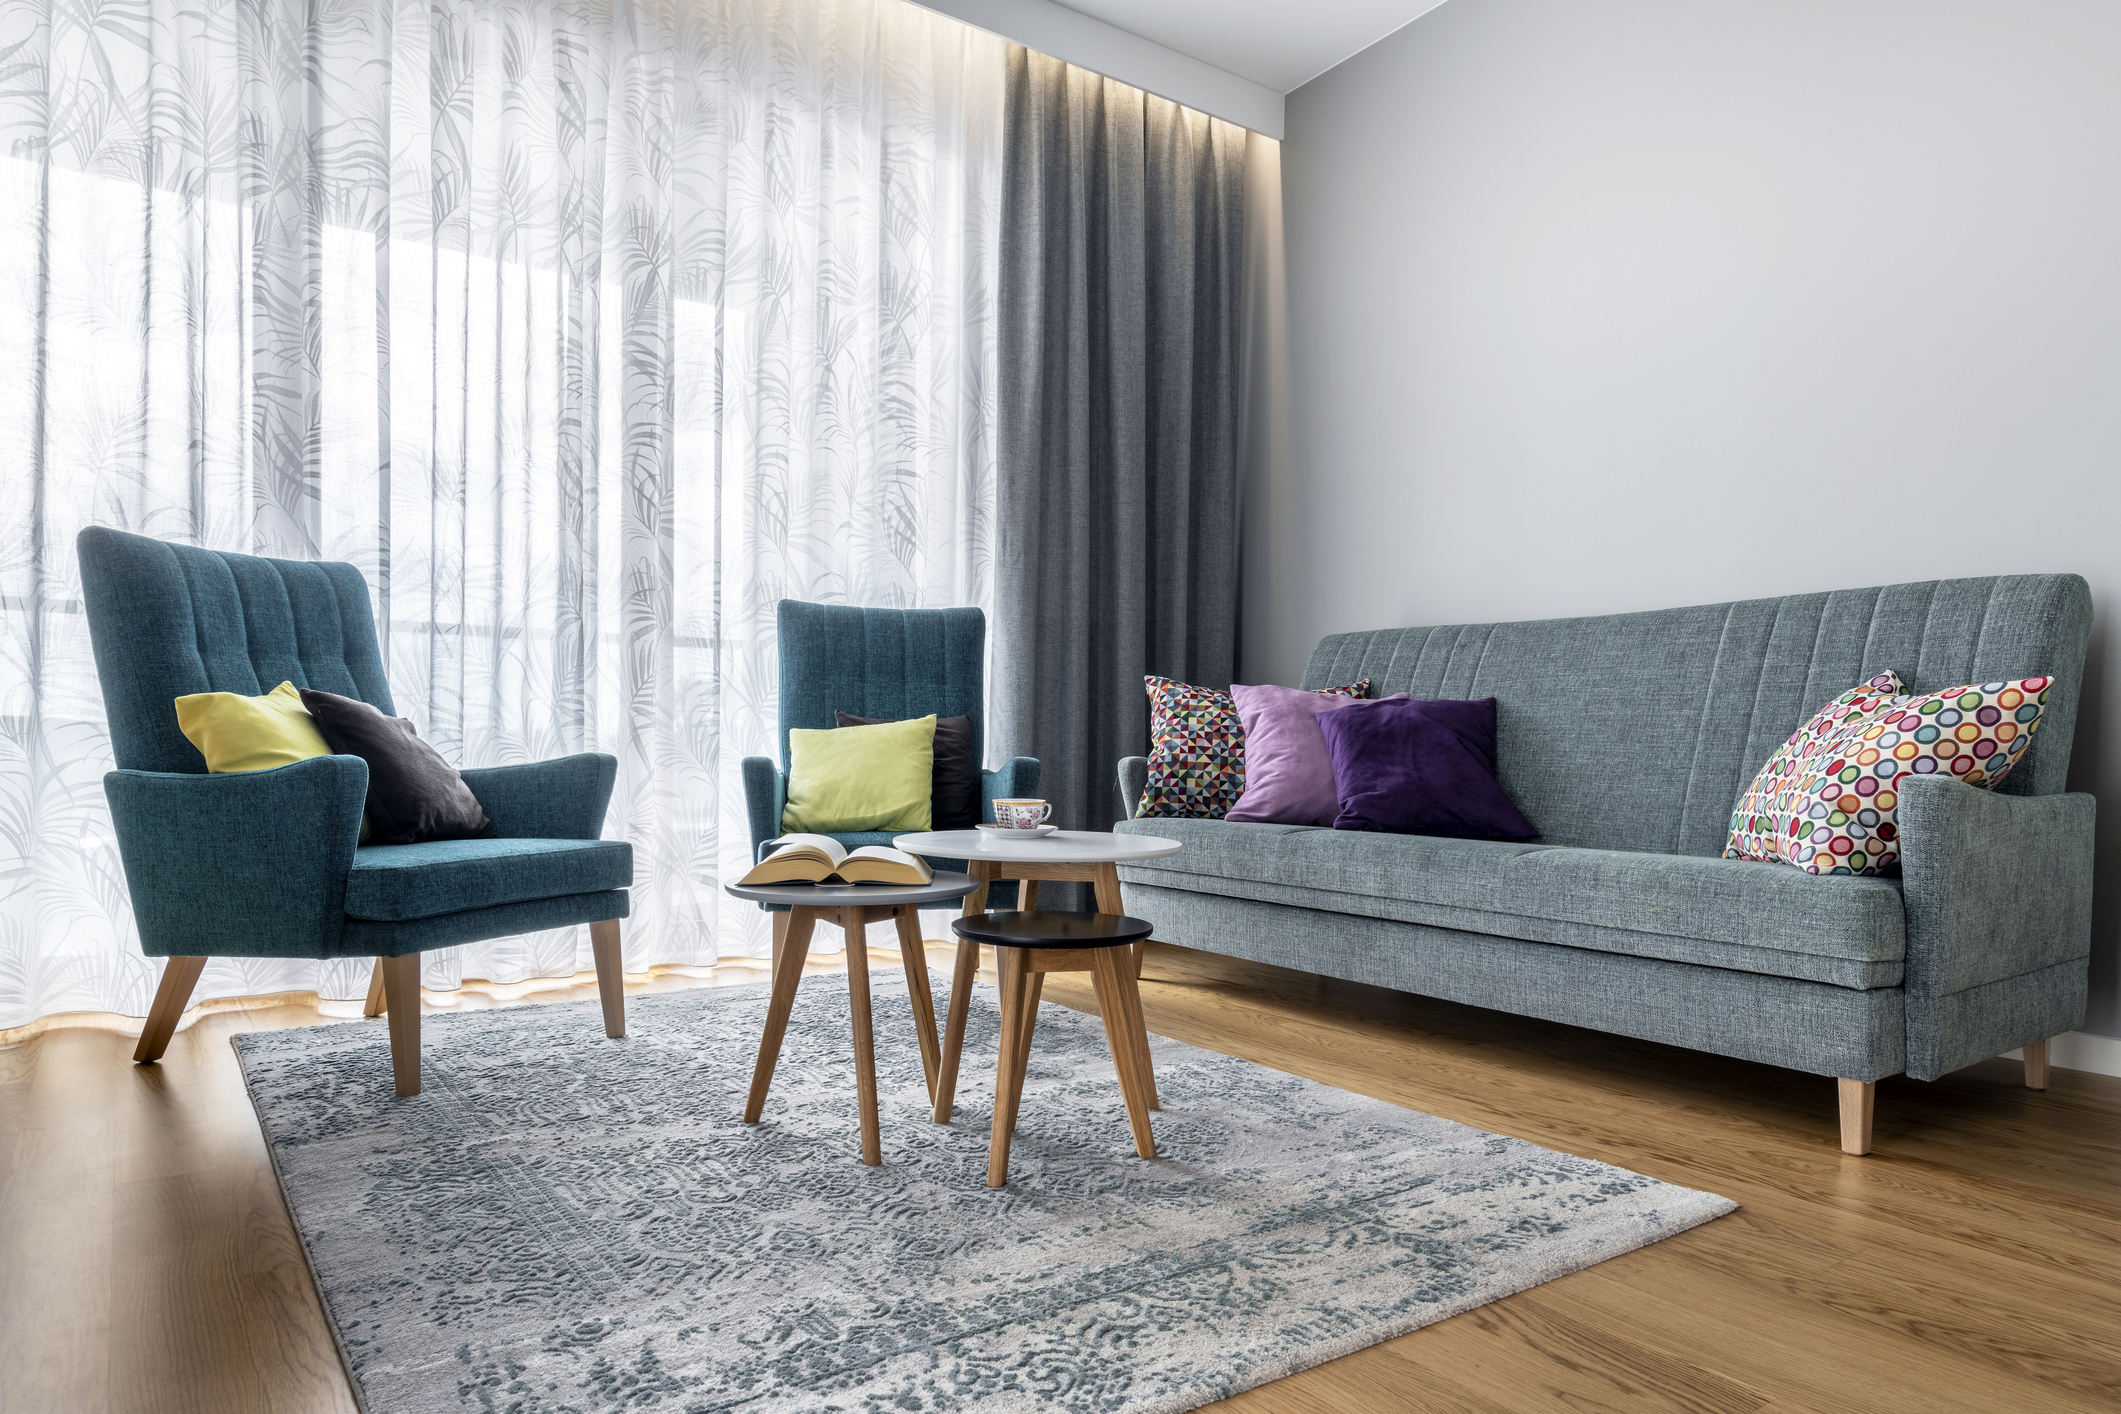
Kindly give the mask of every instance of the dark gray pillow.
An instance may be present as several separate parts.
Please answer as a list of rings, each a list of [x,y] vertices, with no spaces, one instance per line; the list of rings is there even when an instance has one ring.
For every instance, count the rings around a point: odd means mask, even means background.
[[[932,829],[937,831],[975,828],[980,822],[981,806],[980,764],[974,759],[969,716],[938,717],[934,742],[931,796]],[[836,727],[879,725],[900,719],[870,718],[836,711]]]
[[[409,844],[423,841],[494,837],[495,827],[457,770],[417,736],[410,720],[390,717],[363,701],[303,688],[300,697],[333,753],[360,756],[370,767],[366,812],[372,831],[371,844]]]

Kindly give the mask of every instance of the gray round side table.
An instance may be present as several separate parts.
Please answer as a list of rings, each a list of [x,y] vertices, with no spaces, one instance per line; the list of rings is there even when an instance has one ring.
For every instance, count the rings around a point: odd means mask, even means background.
[[[917,1038],[931,1103],[938,1083],[939,1048],[932,996],[917,916],[918,907],[955,903],[980,888],[980,881],[961,873],[937,873],[927,885],[726,885],[725,892],[736,898],[790,908],[790,923],[775,949],[771,998],[744,1115],[745,1123],[755,1123],[761,1117],[816,922],[836,923],[845,933],[863,1164],[874,1166],[881,1162],[866,936],[867,923],[895,919],[916,1022]]]

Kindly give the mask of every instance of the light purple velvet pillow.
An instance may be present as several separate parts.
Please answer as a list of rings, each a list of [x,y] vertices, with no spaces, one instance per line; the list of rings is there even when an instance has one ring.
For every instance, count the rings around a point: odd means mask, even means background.
[[[1332,759],[1317,721],[1317,714],[1407,700],[1406,694],[1370,701],[1272,685],[1232,685],[1231,692],[1244,729],[1245,791],[1224,818],[1236,822],[1331,825],[1339,812]]]

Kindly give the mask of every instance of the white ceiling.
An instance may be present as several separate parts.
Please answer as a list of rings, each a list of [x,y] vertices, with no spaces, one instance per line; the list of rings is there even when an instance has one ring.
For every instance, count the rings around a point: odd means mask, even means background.
[[[1060,0],[1066,7],[1279,93],[1288,92],[1436,7],[1440,0],[1240,0]]]

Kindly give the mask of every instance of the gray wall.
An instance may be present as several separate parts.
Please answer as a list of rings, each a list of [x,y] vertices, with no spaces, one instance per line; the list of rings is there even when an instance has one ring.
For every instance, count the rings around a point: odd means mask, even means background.
[[[1295,682],[1315,638],[1331,630],[1620,611],[1963,574],[2066,570],[2088,577],[2100,612],[2072,787],[2098,791],[2107,804],[2091,1031],[2121,1036],[2121,708],[2108,641],[2121,564],[2121,6],[2099,0],[1454,0],[1291,94],[1282,149],[1287,347],[1253,354],[1255,371],[1286,363],[1286,403],[1252,409],[1243,678]],[[1278,311],[1271,233],[1255,233],[1254,303]]]

